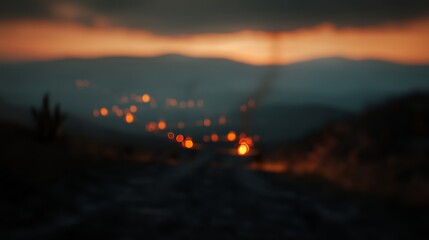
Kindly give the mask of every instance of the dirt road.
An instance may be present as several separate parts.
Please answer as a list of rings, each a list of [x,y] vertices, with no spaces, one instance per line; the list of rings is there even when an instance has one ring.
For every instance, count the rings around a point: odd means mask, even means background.
[[[250,171],[243,166],[243,159],[206,152],[199,155],[194,159],[175,166],[169,166],[157,164],[113,178],[111,172],[80,180],[75,176],[51,186],[43,193],[36,193],[18,205],[12,207],[2,206],[1,210],[4,216],[9,216],[3,224],[2,239],[223,239],[394,239],[423,239],[423,230],[399,213],[391,213],[377,207],[367,208],[347,200],[328,200],[304,189],[291,188],[286,184],[272,184],[278,180],[278,176]]]

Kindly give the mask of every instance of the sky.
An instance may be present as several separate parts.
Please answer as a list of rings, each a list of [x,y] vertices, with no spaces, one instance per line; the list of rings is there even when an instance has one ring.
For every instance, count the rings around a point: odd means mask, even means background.
[[[351,59],[374,59],[404,64],[429,64],[429,1],[409,0],[261,0],[141,0],[79,0],[75,1],[59,0],[5,0],[0,2],[0,62],[27,61],[69,58],[90,58],[112,56],[155,56],[167,54],[180,54],[188,56],[204,58],[223,58],[255,65],[280,64],[289,64],[321,58],[340,57]],[[273,44],[277,55],[272,56]]]

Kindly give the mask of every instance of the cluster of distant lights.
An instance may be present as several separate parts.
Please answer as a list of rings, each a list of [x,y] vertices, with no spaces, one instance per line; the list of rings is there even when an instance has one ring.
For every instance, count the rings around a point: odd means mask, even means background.
[[[248,155],[255,142],[261,140],[257,134],[252,137],[247,136],[243,133],[238,134],[234,131],[230,130],[225,136],[220,136],[216,133],[207,134],[202,137],[202,140],[205,144],[210,142],[215,143],[221,141],[233,142],[237,141],[238,143],[234,153],[240,156]],[[92,112],[93,118],[106,117],[110,114],[113,114],[123,119],[127,124],[133,124],[136,120],[135,114],[137,113],[139,109],[135,104],[131,104],[130,106],[122,109],[117,105],[113,105],[109,110],[107,107],[102,107],[98,109],[94,109]],[[167,108],[201,108],[205,105],[203,100],[196,100],[179,101],[173,98],[167,98],[165,102]],[[194,141],[192,137],[177,133],[177,134],[172,131],[168,131],[166,135],[169,140],[181,144],[181,146],[188,149],[192,149],[198,146]],[[119,99],[119,104],[125,104],[130,102],[131,100],[138,103],[148,104],[152,109],[157,107],[156,102],[149,94],[146,93],[140,96],[133,94],[130,96],[124,96]],[[194,124],[199,127],[211,127],[216,121],[218,125],[224,125],[228,122],[226,116],[222,115],[216,119],[205,118],[197,121]],[[162,120],[148,122],[145,127],[147,132],[157,132],[167,130],[167,122],[161,119]],[[255,106],[254,100],[249,100],[247,103],[240,106],[240,111],[244,112]],[[184,129],[187,124],[181,121],[174,124],[168,124],[170,128],[175,127],[179,129]]]

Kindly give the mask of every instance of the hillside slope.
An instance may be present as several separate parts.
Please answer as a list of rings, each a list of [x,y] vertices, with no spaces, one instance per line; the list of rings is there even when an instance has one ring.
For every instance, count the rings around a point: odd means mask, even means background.
[[[278,150],[278,154],[287,165],[288,171],[299,174],[318,174],[349,189],[367,192],[378,195],[391,196],[413,203],[428,203],[429,193],[427,186],[429,182],[429,92],[412,94],[393,100],[372,108],[357,116],[330,126],[313,135]]]

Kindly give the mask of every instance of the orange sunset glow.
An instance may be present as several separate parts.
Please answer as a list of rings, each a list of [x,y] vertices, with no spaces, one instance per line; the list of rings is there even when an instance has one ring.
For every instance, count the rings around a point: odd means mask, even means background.
[[[87,58],[109,56],[154,56],[172,53],[195,57],[210,57],[223,58],[256,65],[273,64],[287,64],[327,57],[343,57],[351,59],[376,59],[409,64],[429,64],[429,19],[422,19],[395,25],[387,24],[363,28],[356,27],[338,28],[330,24],[322,24],[314,27],[276,34],[280,53],[274,61],[270,52],[273,34],[260,31],[242,31],[231,33],[198,34],[183,36],[167,36],[157,35],[141,30],[132,30],[123,28],[103,27],[88,27],[70,23],[61,23],[42,21],[6,21],[0,22],[0,59],[10,61],[43,60],[70,57]]]

